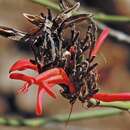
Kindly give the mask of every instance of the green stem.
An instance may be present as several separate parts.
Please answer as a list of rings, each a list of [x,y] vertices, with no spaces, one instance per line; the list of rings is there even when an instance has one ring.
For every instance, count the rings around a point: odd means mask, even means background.
[[[116,108],[123,110],[125,110],[129,111],[130,109],[130,101],[123,102],[123,101],[107,102],[100,101],[100,102],[98,105],[97,102],[95,99],[90,99],[90,103],[91,103],[96,106],[103,107],[109,107],[113,108],[111,107]]]
[[[96,20],[107,22],[119,22],[117,23],[122,22],[130,22],[130,17],[124,16],[110,15],[103,14],[99,13],[101,14],[96,14],[95,17]],[[33,1],[46,6],[56,11],[60,11],[60,7],[58,5],[58,3],[57,5],[54,1],[53,3],[52,0],[31,0]],[[81,13],[81,11],[78,11],[78,13]]]
[[[122,111],[123,110],[115,109],[103,109],[101,110],[90,110],[86,112],[76,113],[71,115],[70,120],[70,121],[74,121],[83,119],[96,118],[110,116],[121,113]],[[59,115],[55,117],[56,119],[57,120],[61,122],[64,122],[68,120],[68,115]]]
[[[58,122],[66,122],[68,119],[68,115],[64,114],[65,115],[57,115],[51,118],[42,118],[26,119],[10,119],[2,118],[1,116],[0,120],[0,124],[3,125],[18,126],[31,126],[29,127],[43,126],[47,124],[48,123],[55,122],[53,121]],[[117,109],[102,109],[100,110],[91,110],[84,112],[76,113],[71,114],[70,121],[72,121],[84,119],[97,118],[101,117],[112,116],[118,114],[120,114],[124,111]]]
[[[60,11],[60,9],[59,5],[52,1],[48,0],[31,0],[33,1],[40,4],[44,5],[50,8],[51,9],[55,10],[56,11]]]
[[[96,14],[95,16],[95,20],[96,19],[100,21],[107,22],[119,22],[117,23],[122,22],[130,22],[130,17],[124,16],[111,15],[101,14]]]

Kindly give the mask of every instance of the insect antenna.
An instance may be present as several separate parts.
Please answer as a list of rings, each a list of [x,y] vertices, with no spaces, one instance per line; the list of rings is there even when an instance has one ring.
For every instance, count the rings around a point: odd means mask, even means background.
[[[45,18],[39,15],[35,15],[24,13],[23,12],[23,16],[30,22],[36,26],[40,27],[44,22],[45,20]]]
[[[15,41],[18,41],[26,35],[26,33],[15,29],[6,27],[4,26],[0,26],[0,35],[4,37],[8,38]]]
[[[63,0],[59,0],[59,4],[61,11],[64,11],[66,8],[64,4]]]
[[[61,33],[62,30],[68,27],[70,27],[74,24],[84,22],[82,21],[86,20],[88,15],[86,14],[78,14],[80,15],[71,16],[63,21],[61,25],[60,25],[58,29],[58,33]]]

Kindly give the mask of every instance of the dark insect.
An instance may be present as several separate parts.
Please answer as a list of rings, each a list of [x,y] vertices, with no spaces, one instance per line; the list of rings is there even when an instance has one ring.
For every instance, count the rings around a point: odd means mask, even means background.
[[[23,32],[10,28],[0,26],[0,34],[10,39],[18,41],[21,40],[26,44],[29,44],[32,49],[35,58],[33,64],[37,64],[39,74],[45,71],[55,67],[62,67],[65,71],[72,82],[75,86],[76,91],[75,93],[71,93],[66,85],[60,84],[62,88],[60,91],[61,95],[69,100],[70,104],[74,104],[77,99],[83,103],[88,102],[89,107],[89,100],[92,96],[98,92],[97,83],[97,75],[95,69],[98,63],[93,63],[94,58],[91,54],[95,46],[97,29],[96,25],[91,14],[80,14],[74,15],[75,11],[79,8],[80,4],[79,2],[75,3],[74,5],[70,5],[69,2],[63,1],[64,0],[59,0],[60,6],[62,11],[57,16],[53,17],[49,8],[47,17],[42,13],[39,15],[32,15],[24,13],[25,18],[37,27],[37,31],[28,33],[27,32]],[[80,22],[86,21],[87,26],[85,35],[83,40],[80,35],[80,31],[77,28],[77,24],[82,23]],[[71,35],[67,42],[63,34],[66,29],[70,29]]]

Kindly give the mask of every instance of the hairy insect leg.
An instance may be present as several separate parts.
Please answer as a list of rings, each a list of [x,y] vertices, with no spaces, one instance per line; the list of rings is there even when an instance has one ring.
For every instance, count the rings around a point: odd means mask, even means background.
[[[38,70],[39,73],[41,73],[42,69],[41,62],[40,61],[41,57],[38,50],[40,50],[38,48],[40,47],[37,47],[33,44],[32,44],[30,45],[32,50],[34,54],[35,60]]]
[[[11,28],[3,26],[0,26],[0,35],[4,37],[6,37],[12,40],[17,41],[18,41],[22,38],[28,33],[24,32]]]
[[[65,19],[58,29],[59,33],[64,29],[68,27],[74,25],[72,24],[81,23],[83,21],[88,19],[88,14],[81,14],[77,15],[71,16]]]
[[[51,46],[51,49],[53,61],[55,61],[56,55],[56,48],[55,43],[50,34],[48,36]]]

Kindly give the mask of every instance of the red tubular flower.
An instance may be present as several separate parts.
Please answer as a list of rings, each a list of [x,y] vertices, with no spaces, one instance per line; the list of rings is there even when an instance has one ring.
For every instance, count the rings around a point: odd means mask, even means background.
[[[43,93],[45,93],[45,90],[41,87],[38,88],[37,97],[36,110],[36,115],[39,116],[42,114],[42,105],[43,97]]]
[[[51,69],[37,76],[36,79],[37,84],[39,84],[38,94],[37,95],[37,100],[36,113],[37,115],[41,115],[42,113],[42,95],[45,91],[51,96],[54,98],[56,98],[55,94],[52,92],[51,88],[56,84],[64,83],[64,84],[68,85],[68,86],[70,90],[70,92],[74,92],[75,91],[75,87],[73,86],[71,82],[67,76],[67,75],[63,69],[61,68],[53,68],[55,69]]]
[[[41,115],[42,111],[42,98],[41,98],[43,93],[47,92],[51,97],[56,98],[56,97],[55,93],[50,89],[57,84],[66,84],[68,87],[71,93],[74,93],[75,91],[75,87],[71,82],[68,77],[65,71],[63,70],[65,69],[59,68],[53,68],[55,69],[51,69],[44,72],[34,77],[19,73],[14,73],[10,74],[10,78],[13,79],[19,80],[26,81],[23,87],[17,90],[17,94],[22,93],[26,93],[31,85],[34,84],[38,85],[37,103],[36,109],[36,113],[37,115]],[[22,64],[22,66],[23,67],[16,68],[18,67],[14,67],[16,69],[10,69],[14,71],[15,70],[19,70],[19,68],[20,68],[20,69],[21,71],[21,68],[26,69],[28,69],[28,66],[27,66],[24,68],[23,66]],[[15,66],[15,65],[17,66],[17,64],[13,65]]]
[[[37,82],[38,82],[43,80],[44,82],[44,80],[49,78],[50,77],[57,76],[55,75],[60,75],[61,73],[60,69],[58,68],[53,68],[55,69],[51,69],[44,72],[40,74],[36,77]]]
[[[42,115],[42,106],[43,98],[43,94],[46,92],[45,88],[44,88],[41,86],[39,86],[37,94],[37,98],[36,111],[36,115],[38,116]],[[54,85],[55,84],[52,84],[48,85],[49,91],[51,87],[52,88]],[[55,98],[56,98],[54,94],[53,96]],[[52,95],[51,94],[51,96],[52,96]]]
[[[106,29],[105,27],[102,33],[101,33],[97,41],[96,40],[96,45],[91,54],[91,56],[96,56],[96,55],[104,41],[108,35],[110,31],[110,29],[106,27]]]
[[[55,69],[51,69],[41,74],[40,73],[37,77],[36,75],[36,79],[35,77],[36,81],[38,84],[43,81],[46,82],[48,82],[48,84],[62,84],[62,83],[67,85],[71,93],[75,92],[75,87],[71,82],[68,77],[65,71],[63,70],[65,69],[59,68],[53,68]]]
[[[35,82],[36,82],[34,77],[23,74],[19,73],[13,73],[11,74],[10,74],[9,78],[19,80],[25,81],[32,84]]]
[[[26,82],[21,88],[17,90],[16,94],[24,93],[28,92],[28,90],[31,84],[35,83],[36,82],[34,77],[23,74],[19,73],[14,73],[10,74],[9,78],[19,80],[26,81]]]
[[[37,82],[34,77],[25,75],[24,74],[16,73],[12,73],[14,74],[10,74],[10,78],[13,79],[19,80],[26,81],[26,82],[22,88],[18,89],[17,93],[23,92],[27,92],[28,89],[30,85],[34,84],[33,83],[37,85],[41,86],[46,90],[49,95],[55,98],[56,98],[55,94],[49,89],[48,84],[46,84],[44,80],[44,82],[40,82],[42,81],[40,80]]]
[[[49,85],[45,83],[44,82],[39,80],[39,82],[36,82],[35,78],[33,78],[33,77],[18,73],[12,73],[11,75],[10,73],[10,78],[13,79],[19,80],[26,81],[23,86],[19,89],[18,89],[16,93],[18,94],[22,93],[26,93],[27,92],[29,88],[33,83],[38,85],[39,86],[38,89],[37,99],[36,112],[37,115],[41,115],[42,113],[42,93],[43,95],[46,91],[51,97],[56,98],[55,94],[54,94],[50,88],[55,85],[53,84],[49,84]]]
[[[21,88],[17,89],[16,93],[17,95],[23,93],[23,94],[27,93],[31,84],[27,82],[25,83],[24,84]]]
[[[130,93],[116,93],[112,94],[106,93],[98,93],[96,94],[92,97],[98,100],[107,102],[118,101],[130,101]]]
[[[56,98],[56,97],[55,93],[51,90],[51,87],[55,86],[55,84],[50,84],[50,85],[45,82],[41,83],[39,83],[39,87],[44,88],[44,89],[51,97]]]
[[[29,69],[37,71],[37,65],[30,63],[32,62],[28,59],[22,59],[18,60],[15,64],[12,65],[9,71],[10,72],[18,70],[20,71],[24,70]]]

